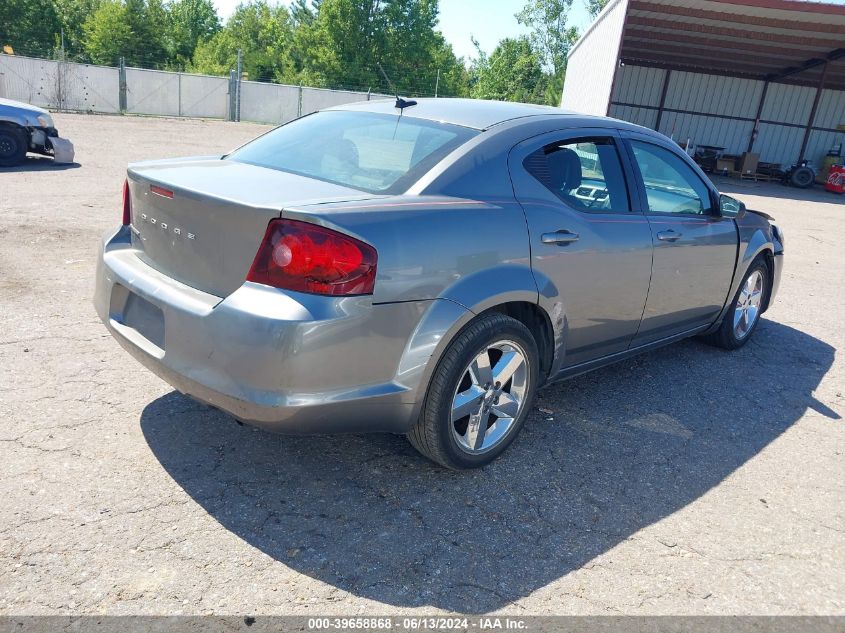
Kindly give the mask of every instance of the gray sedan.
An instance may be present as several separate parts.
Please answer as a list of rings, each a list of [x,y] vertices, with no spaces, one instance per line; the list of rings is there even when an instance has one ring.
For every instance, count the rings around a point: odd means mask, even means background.
[[[435,98],[417,103],[377,101],[338,107],[292,121],[226,155],[137,163],[128,168],[121,226],[103,240],[97,275],[95,307],[109,330],[133,356],[180,391],[251,424],[282,432],[382,431],[406,434],[416,449],[445,467],[470,469],[490,462],[516,439],[539,387],[693,335],[730,350],[746,343],[776,293],[782,269],[783,237],[770,218],[719,192],[680,148],[659,133],[620,121],[519,104]]]

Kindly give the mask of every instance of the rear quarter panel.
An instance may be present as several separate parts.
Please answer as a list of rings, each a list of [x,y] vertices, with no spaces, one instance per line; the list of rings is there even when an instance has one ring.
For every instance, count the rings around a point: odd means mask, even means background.
[[[410,417],[411,423],[417,415],[433,371],[446,348],[464,326],[485,309],[510,301],[538,302],[538,291],[531,271],[527,229],[522,209],[512,198],[472,199],[443,196],[401,196],[387,199],[285,208],[282,217],[305,220],[347,233],[374,246],[378,252],[377,277],[372,302],[375,311],[408,301],[424,306],[415,323],[407,323],[411,332],[396,363],[393,381],[406,389],[404,400],[415,405]],[[386,350],[373,349],[373,354],[385,354]]]
[[[442,196],[401,196],[387,199],[286,208],[281,216],[314,222],[352,235],[374,246],[378,252],[377,278],[372,303],[383,303],[448,298],[475,312],[505,301],[522,300],[537,302],[537,288],[531,272],[527,229],[521,207],[512,199],[471,199]]]

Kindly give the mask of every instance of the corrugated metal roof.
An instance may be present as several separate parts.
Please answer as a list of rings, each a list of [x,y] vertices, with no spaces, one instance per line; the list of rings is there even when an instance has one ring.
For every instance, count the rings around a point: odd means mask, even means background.
[[[832,88],[845,89],[845,5],[790,0],[630,0],[620,54],[622,61],[633,64],[759,79],[769,79],[802,85],[816,85],[825,61],[829,61],[825,84]]]

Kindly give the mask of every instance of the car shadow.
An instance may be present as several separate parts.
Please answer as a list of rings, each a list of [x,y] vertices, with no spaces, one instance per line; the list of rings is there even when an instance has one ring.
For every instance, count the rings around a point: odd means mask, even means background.
[[[3,173],[42,171],[62,171],[82,167],[78,162],[68,163],[55,163],[52,157],[28,155],[22,164],[11,167],[0,168]]]
[[[689,340],[542,390],[520,439],[498,460],[483,470],[460,473],[440,469],[416,454],[402,437],[388,435],[280,436],[237,425],[229,417],[173,392],[147,405],[140,420],[146,440],[163,467],[185,491],[226,529],[290,568],[355,595],[400,607],[428,606],[477,614],[500,608],[583,566],[636,532],[681,509],[724,480],[796,422],[810,407],[833,421],[841,418],[811,395],[833,362],[833,347],[786,325],[762,320],[752,342],[732,354]]]

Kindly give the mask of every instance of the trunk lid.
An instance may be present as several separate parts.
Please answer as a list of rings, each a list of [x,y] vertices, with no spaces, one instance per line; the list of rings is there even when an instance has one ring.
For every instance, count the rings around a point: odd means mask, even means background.
[[[131,201],[132,241],[141,259],[157,270],[187,285],[220,297],[226,297],[243,284],[270,220],[279,216],[285,205],[367,199],[377,196],[341,186],[293,174],[215,157],[150,162],[131,165],[128,170]]]

